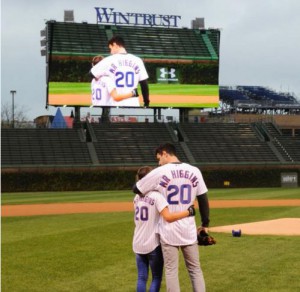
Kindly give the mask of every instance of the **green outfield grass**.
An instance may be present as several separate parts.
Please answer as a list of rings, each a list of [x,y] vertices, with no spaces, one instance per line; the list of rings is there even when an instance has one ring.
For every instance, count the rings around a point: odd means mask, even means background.
[[[135,291],[136,273],[135,259],[131,246],[134,227],[133,212],[115,212],[111,213],[80,214],[22,217],[3,217],[1,242],[2,252],[2,292],[41,291],[49,292],[58,291],[66,292],[97,291]],[[224,233],[212,233],[217,240],[217,245],[209,247],[199,247],[201,263],[205,278],[208,292],[241,292],[246,291],[269,292],[289,292],[300,291],[298,276],[300,267],[299,236],[257,236],[243,235],[239,239]],[[130,191],[100,192],[22,193],[2,194],[2,204],[21,204],[63,202],[80,202],[131,201],[133,197]],[[283,207],[245,208],[211,209],[211,227],[224,225],[292,217],[300,218],[300,207]],[[211,189],[209,193],[210,199],[292,199],[299,198],[299,189],[269,188],[271,189]],[[180,261],[180,280],[183,292],[192,292],[189,279],[181,256]],[[161,291],[165,291],[165,280],[163,282]],[[200,220],[198,211],[196,218],[198,225]]]
[[[219,94],[219,86],[217,85],[199,85],[179,84],[149,84],[149,88],[151,95],[181,95],[186,96],[184,95],[199,96],[218,96]]]
[[[72,202],[116,202],[121,201],[128,202],[133,199],[131,190],[126,190],[122,191],[113,191],[71,192],[39,192],[17,193],[2,193],[2,205],[27,204],[54,203],[59,203],[63,202],[67,203]],[[299,188],[247,188],[243,189],[237,188],[227,189],[209,189],[208,195],[210,199],[217,200],[224,200],[228,199],[232,200],[255,199],[299,199]]]
[[[219,92],[219,85],[199,85],[177,84],[149,84],[150,95],[181,95],[186,96],[184,95],[201,96],[218,96]],[[49,82],[49,94],[90,94],[91,90],[91,84],[89,83],[62,82]]]
[[[89,82],[77,82],[79,83],[73,82],[49,82],[49,94],[91,94],[91,83]]]

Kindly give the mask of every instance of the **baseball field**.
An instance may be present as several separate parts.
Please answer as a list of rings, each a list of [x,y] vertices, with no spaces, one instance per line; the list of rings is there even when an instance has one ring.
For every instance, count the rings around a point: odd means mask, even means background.
[[[176,84],[149,84],[150,98],[151,103],[150,106],[155,107],[201,107],[199,106],[208,107],[218,107],[219,97],[219,85],[198,85]],[[87,106],[91,105],[91,88],[90,83],[56,82],[49,82],[49,90],[48,103],[54,105],[78,105]],[[141,90],[140,93],[140,104],[143,105]]]
[[[131,206],[133,196],[130,190],[126,191],[39,193],[2,193],[2,291],[117,291],[135,291],[136,272],[135,259],[131,246],[134,227]],[[275,228],[275,235],[265,234],[245,234],[242,227],[242,237],[234,237],[226,230],[220,232],[214,231],[210,233],[218,240],[215,246],[199,247],[202,267],[208,292],[223,291],[300,291],[300,284],[298,278],[300,263],[300,255],[299,251],[300,235],[278,235]],[[288,218],[300,220],[300,207],[299,188],[265,188],[263,189],[210,189],[209,196],[211,207],[211,230],[223,226],[243,226],[247,223],[263,222]],[[183,292],[192,291],[188,276],[181,256],[180,261],[180,280]],[[103,209],[83,209],[79,206],[99,206]],[[199,211],[195,216],[199,224]],[[161,291],[165,291],[164,279]],[[47,213],[42,210],[53,210]],[[35,214],[33,210],[40,210]],[[20,212],[26,210],[26,214]]]

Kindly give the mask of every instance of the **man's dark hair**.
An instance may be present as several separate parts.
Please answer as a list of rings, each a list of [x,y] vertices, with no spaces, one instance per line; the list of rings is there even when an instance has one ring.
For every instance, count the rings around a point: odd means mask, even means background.
[[[161,155],[163,151],[164,151],[169,154],[171,155],[175,155],[175,156],[177,155],[176,151],[176,147],[173,144],[169,143],[164,143],[166,144],[162,144],[156,148],[155,153],[155,155],[159,154]]]
[[[123,47],[125,47],[125,43],[124,39],[120,36],[116,36],[118,35],[114,36],[109,40],[108,45],[113,45],[115,43],[120,46]]]

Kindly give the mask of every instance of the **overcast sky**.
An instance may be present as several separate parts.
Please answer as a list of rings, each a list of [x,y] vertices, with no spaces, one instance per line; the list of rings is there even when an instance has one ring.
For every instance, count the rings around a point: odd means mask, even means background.
[[[96,12],[94,7],[107,7],[123,13],[129,12],[171,15],[178,15],[182,17],[178,22],[179,27],[191,27],[191,21],[197,17],[205,17],[205,28],[221,28],[220,59],[220,85],[257,85],[269,87],[277,91],[292,92],[300,98],[300,6],[300,0],[287,0],[283,1],[267,0],[190,0],[183,1],[163,0],[142,1],[138,0],[104,0],[53,0],[49,1],[41,0],[2,0],[1,7],[1,103],[11,103],[12,97],[9,91],[16,90],[15,103],[18,107],[24,108],[29,119],[33,120],[36,116],[55,114],[56,108],[45,109],[46,93],[45,58],[40,55],[40,32],[45,26],[45,21],[52,19],[63,22],[64,10],[74,10],[75,22],[87,21],[91,23],[96,23]],[[67,114],[72,110],[69,108],[62,111]]]

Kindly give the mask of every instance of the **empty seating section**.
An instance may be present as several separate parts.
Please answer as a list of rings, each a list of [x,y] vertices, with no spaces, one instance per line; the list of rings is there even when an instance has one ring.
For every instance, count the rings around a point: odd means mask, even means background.
[[[197,59],[197,58],[210,59],[211,57],[206,45],[200,35],[196,34],[194,30],[189,29],[163,28],[159,27],[157,28],[153,28],[126,26],[117,26],[114,33],[123,36],[126,41],[126,47],[128,51],[134,54],[145,57],[163,57],[184,59],[191,57]]]
[[[124,38],[128,52],[132,53],[144,58],[190,59],[195,60],[209,60],[218,58],[219,50],[219,30],[203,30],[200,34],[199,30],[184,28],[144,27],[130,26],[108,26],[95,24],[79,23],[71,23],[50,21],[47,25],[48,29],[48,46],[52,46],[53,55],[59,55],[72,54],[75,56],[92,56],[96,54],[101,54],[105,55],[109,54],[107,43],[109,38],[113,35],[120,35]],[[209,47],[213,47],[218,56],[212,54]],[[208,38],[205,42],[201,34],[205,34]]]
[[[265,122],[264,124],[263,122],[264,127],[272,137],[278,137],[282,135],[281,132],[273,123],[269,122]]]
[[[264,123],[264,130],[268,132],[271,141],[264,141],[258,136],[255,128],[250,123],[183,123],[177,125],[177,131],[180,137],[184,137],[184,141],[176,142],[173,133],[168,124],[162,123],[123,123],[111,123],[91,124],[91,128],[97,140],[92,142],[100,165],[156,165],[154,150],[160,144],[167,142],[174,143],[177,149],[179,160],[189,162],[190,153],[196,162],[200,164],[253,163],[261,164],[286,162],[291,163],[300,162],[300,136],[283,135],[273,123]],[[91,158],[94,153],[90,153],[91,149],[86,142],[81,142],[79,130],[75,129],[2,129],[1,149],[2,167],[21,166],[41,166],[45,165],[88,166],[95,165]]]
[[[249,96],[248,96],[242,92],[237,90],[226,88],[224,88],[220,87],[220,99],[221,99],[232,105],[242,102],[245,103],[252,103],[252,102]]]
[[[90,164],[91,160],[86,143],[80,141],[79,133],[74,129],[2,129],[1,145],[2,165],[73,165]]]
[[[264,87],[258,86],[238,86],[234,88],[224,86],[220,86],[220,99],[232,105],[237,101],[239,102],[254,103],[257,105],[270,106],[292,106],[290,105],[300,106],[299,102],[297,100],[294,96],[288,93],[284,93],[276,92],[270,89]]]
[[[300,137],[296,135],[295,137],[292,137],[291,134],[286,134],[279,132],[277,128],[271,123],[266,123],[264,124],[267,129],[269,133],[273,138],[273,143],[276,148],[282,156],[286,161],[293,162],[300,161]],[[281,131],[284,132],[286,131]]]
[[[290,104],[297,103],[297,102],[294,97],[288,94],[279,93],[275,92],[272,90],[264,87],[258,86],[241,86],[240,88],[250,96],[254,99],[258,100],[262,100],[262,99],[271,101],[275,104]]]
[[[165,124],[157,123],[110,123],[108,124],[92,124],[93,129],[98,141],[93,143],[100,163],[101,164],[110,163],[115,164],[138,163],[138,164],[145,163],[151,164],[156,163],[154,153],[155,148],[161,143],[170,142],[175,143],[178,149],[178,153],[182,160],[186,158],[178,142],[177,143],[172,141],[172,137],[169,132]]]
[[[180,127],[189,139],[186,143],[197,163],[254,163],[277,162],[279,161],[267,143],[259,140],[250,124],[224,123],[204,123],[202,124],[181,124]]]
[[[212,29],[210,30],[206,30],[206,33],[211,42],[212,45],[214,49],[218,56],[219,56],[220,40],[220,31],[216,29]]]
[[[49,42],[48,45],[51,45],[53,54],[64,55],[64,53],[70,54],[71,53],[75,55],[84,56],[84,55],[91,56],[100,54],[109,54],[108,46],[107,45],[108,39],[104,28],[96,24],[73,23],[55,22],[51,22],[48,26],[48,39],[53,39],[53,43]]]
[[[299,162],[300,160],[300,138],[298,137],[286,137],[284,136],[275,138],[277,145],[277,148],[281,148],[281,152],[285,153],[289,158],[289,161],[294,162]]]

